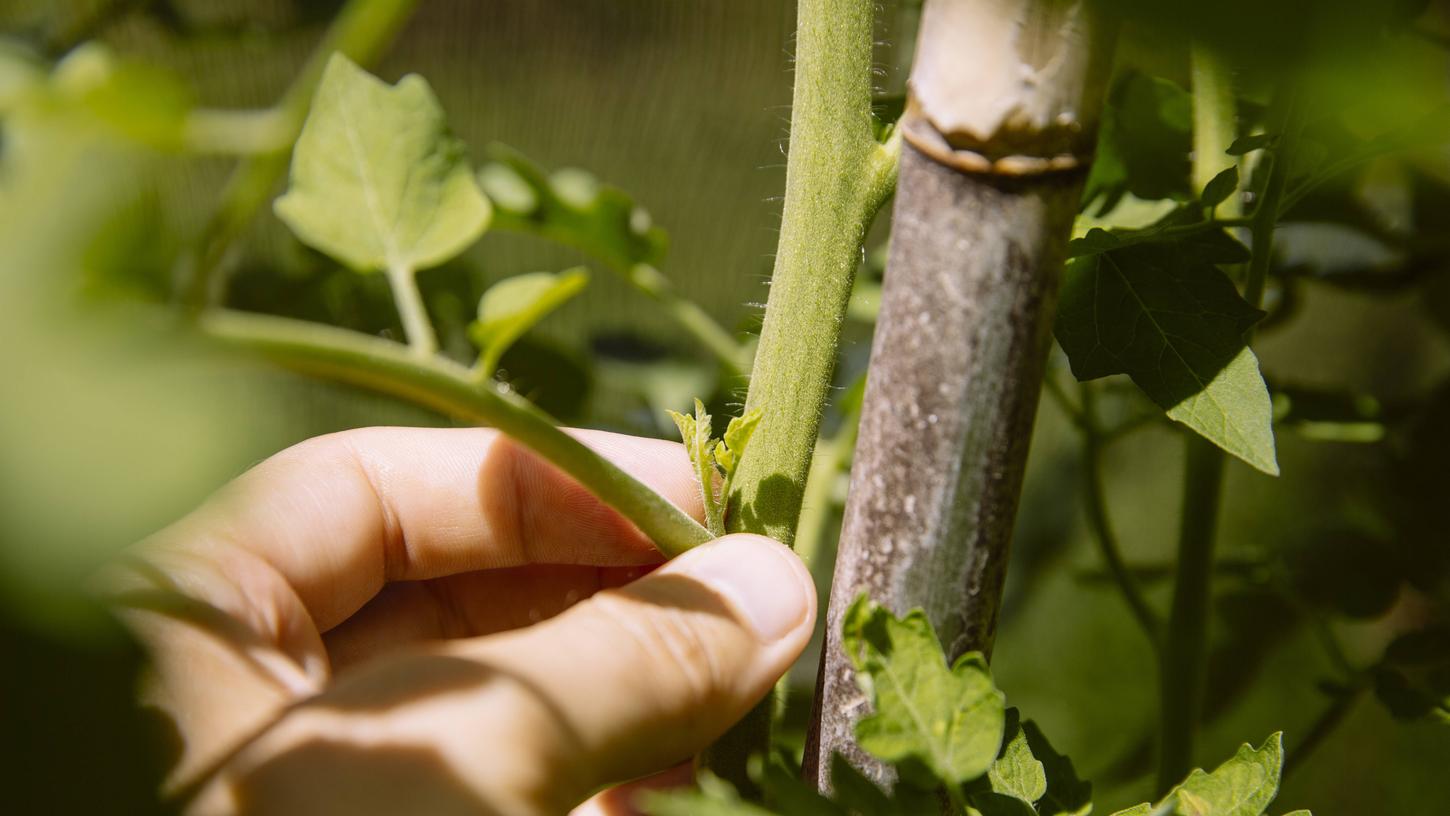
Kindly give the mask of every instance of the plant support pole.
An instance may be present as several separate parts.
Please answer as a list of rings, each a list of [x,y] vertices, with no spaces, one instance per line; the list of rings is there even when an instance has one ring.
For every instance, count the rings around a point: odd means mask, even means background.
[[[1093,144],[1108,50],[1088,15],[1087,3],[1022,0],[927,0],[901,128],[905,138],[890,253],[829,610],[814,734],[805,756],[806,771],[824,789],[831,754],[839,751],[877,781],[889,781],[889,770],[854,746],[854,724],[867,711],[841,644],[842,618],[854,598],[863,591],[899,615],[921,606],[940,635],[950,660],[967,651],[991,649],[1017,501],[1048,348],[1057,283]]]

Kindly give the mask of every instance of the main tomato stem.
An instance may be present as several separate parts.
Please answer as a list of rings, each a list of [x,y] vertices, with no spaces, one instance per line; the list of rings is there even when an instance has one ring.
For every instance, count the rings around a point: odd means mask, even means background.
[[[790,141],[782,225],[767,307],[745,407],[763,415],[728,497],[727,529],[765,534],[789,544],[793,543],[818,432],[835,365],[840,332],[863,242],[875,215],[894,190],[900,147],[899,135],[882,144],[876,140],[871,112],[874,3],[869,0],[800,0],[799,7]],[[767,699],[707,752],[705,766],[749,795],[759,794],[746,769],[750,757],[768,751],[772,708]]]

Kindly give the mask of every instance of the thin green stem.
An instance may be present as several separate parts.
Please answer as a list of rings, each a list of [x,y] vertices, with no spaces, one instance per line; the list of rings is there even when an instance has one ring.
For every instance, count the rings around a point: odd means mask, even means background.
[[[1148,603],[1136,579],[1124,561],[1110,520],[1105,490],[1102,477],[1102,450],[1106,441],[1098,423],[1094,390],[1090,383],[1080,387],[1081,425],[1084,438],[1083,476],[1086,494],[1085,499],[1089,523],[1103,560],[1130,611],[1156,652],[1160,649],[1160,625],[1156,614]]]
[[[461,420],[485,423],[523,444],[565,472],[635,524],[666,556],[674,556],[713,538],[709,532],[673,504],[559,428],[548,416],[525,400],[491,384],[476,384],[469,369],[435,354],[423,358],[401,344],[335,327],[278,317],[212,309],[199,317],[198,326],[206,336],[252,353],[258,353],[288,369],[316,377],[338,381],[410,400]]]
[[[1275,107],[1279,113],[1279,128],[1281,135],[1275,146],[1268,149],[1265,159],[1269,164],[1265,185],[1253,212],[1251,226],[1252,256],[1249,265],[1244,294],[1245,300],[1257,308],[1261,305],[1272,260],[1274,232],[1283,208],[1289,163],[1286,157],[1291,154],[1298,132],[1295,101],[1291,92],[1282,92]]]
[[[410,349],[419,357],[432,357],[438,350],[437,338],[417,284],[415,271],[407,265],[396,264],[389,266],[386,274]]]
[[[627,282],[662,306],[664,314],[671,318],[718,361],[726,378],[738,377],[747,373],[751,367],[747,349],[728,331],[696,303],[680,295],[669,278],[654,267],[646,264],[636,264],[626,269],[615,268]]]
[[[270,196],[288,165],[291,144],[295,141],[305,119],[312,96],[327,61],[333,52],[341,52],[362,66],[370,65],[378,58],[412,14],[418,0],[351,0],[336,18],[305,65],[274,109],[279,118],[272,137],[280,137],[282,148],[249,156],[238,164],[223,189],[219,205],[207,221],[194,248],[183,257],[178,269],[179,299],[192,314],[206,307],[215,296],[215,276],[238,237]]]
[[[1159,759],[1156,790],[1164,794],[1185,777],[1193,765],[1193,751],[1202,713],[1213,566],[1213,555],[1225,464],[1223,451],[1195,434],[1187,434],[1185,467],[1174,590],[1166,637],[1161,651]],[[1234,161],[1225,154],[1236,130],[1233,118],[1235,106],[1232,82],[1217,57],[1195,43],[1191,56],[1195,115],[1193,179],[1210,179]],[[1252,249],[1256,258],[1261,249],[1257,240]]]
[[[1048,371],[1043,379],[1044,388],[1049,397],[1057,403],[1059,407],[1078,430],[1083,430],[1083,410],[1069,395],[1053,371]]]
[[[1213,557],[1225,459],[1220,449],[1196,434],[1187,434],[1185,471],[1173,599],[1162,657],[1161,685],[1160,750],[1157,791],[1166,792],[1183,779],[1193,766],[1193,748],[1200,722],[1204,685]]]

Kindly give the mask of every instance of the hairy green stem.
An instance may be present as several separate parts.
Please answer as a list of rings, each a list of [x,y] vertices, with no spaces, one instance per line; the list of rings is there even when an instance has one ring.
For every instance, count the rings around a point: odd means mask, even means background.
[[[804,0],[799,4],[795,86],[782,227],[768,302],[744,410],[760,409],[764,416],[752,439],[751,455],[743,458],[730,498],[730,529],[767,534],[789,544],[793,539],[805,482],[835,363],[840,331],[864,237],[878,209],[894,189],[897,153],[874,138],[871,115],[872,3],[868,0]]]
[[[763,417],[734,478],[728,502],[727,529],[765,534],[791,545],[793,541],[806,481],[835,364],[841,326],[865,235],[878,210],[894,189],[901,141],[895,136],[884,146],[875,139],[871,117],[874,4],[871,0],[799,0],[790,143],[781,232],[762,331],[753,367],[745,411],[760,409]],[[705,765],[751,797],[759,794],[746,769],[750,756],[768,751],[771,709],[768,701],[759,705],[707,752]]]
[[[438,351],[438,341],[417,283],[415,270],[405,265],[390,265],[386,273],[408,344],[413,353],[421,357],[431,357]]]
[[[1144,597],[1142,589],[1124,561],[1108,513],[1107,499],[1102,477],[1102,455],[1105,439],[1098,421],[1096,409],[1096,396],[1092,385],[1084,383],[1080,386],[1081,426],[1084,440],[1083,473],[1088,520],[1101,555],[1125,602],[1156,652],[1161,648],[1159,622],[1155,613]]]
[[[375,62],[412,14],[418,0],[353,0],[340,12],[305,65],[274,108],[280,121],[273,123],[282,148],[249,156],[237,165],[221,194],[220,204],[207,221],[194,248],[183,257],[178,270],[181,304],[193,313],[207,306],[214,294],[214,277],[236,239],[269,198],[288,165],[291,147],[304,123],[312,95],[330,55],[338,51],[364,67]]]
[[[677,555],[712,538],[707,530],[670,502],[559,428],[548,416],[527,401],[492,384],[475,382],[470,369],[437,355],[423,357],[401,344],[331,326],[271,316],[213,309],[200,316],[198,323],[203,334],[228,345],[260,354],[286,368],[312,376],[351,384],[413,401],[459,419],[485,423],[532,449],[628,518],[668,556]]]

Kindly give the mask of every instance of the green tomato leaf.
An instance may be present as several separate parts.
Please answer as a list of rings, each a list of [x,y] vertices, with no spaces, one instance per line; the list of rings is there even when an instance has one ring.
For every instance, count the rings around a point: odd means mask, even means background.
[[[732,475],[745,451],[748,443],[763,415],[759,409],[754,409],[739,417],[732,418],[723,437],[723,443],[715,448],[716,461],[724,471],[727,477]]]
[[[536,324],[584,289],[589,279],[588,271],[581,266],[560,273],[538,272],[510,277],[490,287],[480,301],[477,320],[470,328],[470,334],[481,350],[480,365],[483,370],[491,374],[506,350]]]
[[[1144,244],[1083,257],[1070,264],[1064,280],[1055,332],[1077,379],[1084,381],[1124,372],[1173,418],[1264,473],[1278,474],[1272,426],[1272,406],[1255,357],[1245,342],[1245,334],[1264,314],[1246,303],[1219,269],[1173,244]]]
[[[1041,816],[1087,816],[1092,810],[1092,783],[1080,779],[1071,760],[1054,749],[1035,722],[1028,720],[1022,723],[1022,728],[1033,757],[1043,765],[1047,783],[1046,790],[1037,802],[1037,809]]]
[[[987,773],[993,791],[1014,797],[1029,804],[1036,803],[1047,791],[1047,779],[1044,764],[1035,758],[1020,720],[1018,709],[1008,708],[1006,715],[1002,752]]]
[[[1153,808],[1150,803],[1143,803],[1132,807],[1114,812],[1111,816],[1147,816],[1152,812]]]
[[[461,142],[448,132],[441,106],[424,79],[411,74],[392,87],[372,76],[338,53],[328,62],[293,156],[289,189],[275,204],[276,213],[302,241],[359,271],[423,269],[445,263],[473,243],[488,225],[491,209],[466,160]]]
[[[693,417],[672,411],[668,412],[679,429],[689,457],[695,469],[696,477],[699,483],[706,516],[707,528],[718,536],[724,534],[723,524],[724,504],[716,490],[715,480],[716,468],[713,454],[716,444],[711,438],[712,420],[701,400],[695,398],[695,413]]]
[[[1229,167],[1219,173],[1206,184],[1200,195],[1201,203],[1207,208],[1212,209],[1230,198],[1238,190],[1239,178],[1237,167]]]
[[[1002,741],[1005,718],[1004,696],[995,688],[981,653],[966,653],[949,668],[934,631],[920,609],[900,619],[861,596],[847,612],[844,625],[844,646],[872,703],[875,712],[857,722],[858,745],[881,760],[898,764],[902,777],[915,783],[961,785],[984,775],[994,764]]]
[[[1242,745],[1233,757],[1211,772],[1196,770],[1168,796],[1177,798],[1177,813],[1183,816],[1262,816],[1277,794],[1283,757],[1280,733],[1274,733],[1257,750],[1246,744]]]

